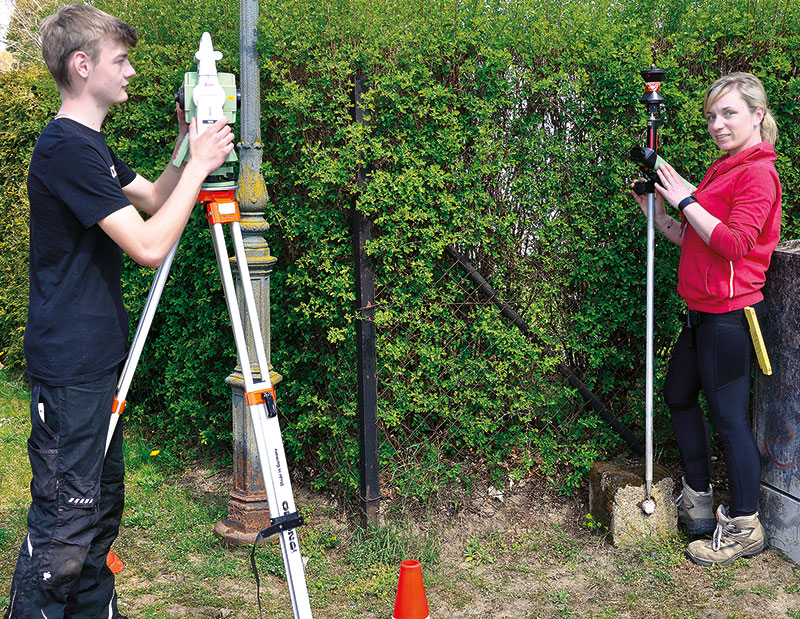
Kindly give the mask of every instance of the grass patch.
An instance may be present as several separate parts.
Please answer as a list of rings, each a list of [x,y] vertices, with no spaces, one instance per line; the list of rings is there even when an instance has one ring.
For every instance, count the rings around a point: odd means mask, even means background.
[[[5,370],[0,370],[0,597],[0,609],[8,604],[8,594],[19,547],[25,535],[26,525],[27,504],[29,500],[30,467],[27,459],[26,444],[29,428],[29,397],[27,388],[22,381],[12,379]]]
[[[435,537],[415,536],[406,527],[393,525],[380,525],[375,527],[365,528],[357,527],[349,541],[347,558],[351,566],[387,564],[396,565],[403,560],[414,558],[418,560],[423,564],[432,564],[437,562],[440,550],[440,543]]]
[[[779,614],[800,619],[800,570],[773,553],[719,568],[699,568],[684,558],[685,536],[648,540],[633,547],[614,549],[604,539],[605,532],[578,510],[572,522],[550,524],[540,517],[532,527],[516,526],[528,516],[524,509],[487,531],[485,516],[478,514],[455,525],[433,519],[416,524],[397,518],[375,527],[360,528],[326,501],[303,500],[299,505],[308,524],[298,531],[306,567],[306,579],[315,619],[360,619],[391,616],[401,560],[417,559],[422,563],[431,616],[485,617],[502,608],[519,617],[560,616],[650,616],[654,607],[664,616],[701,617],[712,611],[733,617],[756,616],[765,602],[784,604]],[[228,490],[210,492],[204,480],[229,466],[225,461],[201,463],[203,474],[166,449],[154,454],[161,446],[126,428],[126,507],[115,551],[127,566],[117,580],[122,613],[141,619],[257,617],[256,585],[250,569],[249,548],[223,546],[212,534],[215,523],[227,515]],[[30,476],[25,447],[28,431],[28,395],[24,383],[13,381],[0,371],[0,611],[7,604],[12,572],[25,531]],[[280,547],[273,539],[257,548],[256,559],[261,579],[261,599],[264,618],[284,619],[292,614]]]
[[[710,568],[712,586],[715,591],[723,591],[731,588],[734,582],[735,576],[735,570],[730,566],[715,565]]]

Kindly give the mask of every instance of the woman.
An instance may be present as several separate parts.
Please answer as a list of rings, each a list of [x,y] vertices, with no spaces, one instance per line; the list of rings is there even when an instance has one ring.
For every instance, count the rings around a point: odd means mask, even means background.
[[[757,515],[760,478],[760,458],[749,420],[750,365],[753,351],[743,307],[752,306],[760,318],[765,314],[762,289],[771,255],[779,240],[781,213],[781,184],[774,166],[777,125],[768,109],[765,91],[759,78],[747,73],[733,73],[714,82],[706,92],[703,109],[711,137],[725,154],[713,163],[695,191],[688,190],[672,167],[665,164],[659,168],[655,205],[655,226],[668,239],[681,247],[678,290],[689,308],[684,327],[674,347],[664,387],[664,391],[685,470],[683,490],[677,501],[680,522],[693,534],[714,532],[712,540],[696,540],[688,545],[687,555],[701,565],[727,564],[742,556],[753,556],[766,548],[766,537]],[[730,507],[720,505],[714,518],[712,489],[710,483],[710,442],[708,425],[697,400],[701,388],[724,448],[730,492]],[[665,212],[664,200],[681,212],[680,222]],[[631,192],[645,213],[648,199]]]

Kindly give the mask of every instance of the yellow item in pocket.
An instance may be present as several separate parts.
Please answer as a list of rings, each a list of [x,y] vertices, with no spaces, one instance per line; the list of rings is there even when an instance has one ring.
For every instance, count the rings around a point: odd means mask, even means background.
[[[756,313],[753,307],[749,306],[744,308],[745,314],[748,321],[751,336],[759,365],[764,375],[772,375],[772,369],[758,321]]]

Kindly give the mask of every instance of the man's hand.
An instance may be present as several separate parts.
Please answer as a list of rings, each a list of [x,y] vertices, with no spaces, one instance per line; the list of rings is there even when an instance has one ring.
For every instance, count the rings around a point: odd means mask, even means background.
[[[191,156],[188,166],[194,167],[205,176],[207,176],[223,165],[228,155],[234,147],[233,142],[234,137],[231,128],[227,125],[227,117],[222,117],[201,133],[197,131],[197,117],[193,117],[189,126],[189,145]]]
[[[191,159],[180,173],[169,171],[176,181],[169,186],[169,196],[161,203],[158,192],[153,190],[154,185],[138,176],[122,190],[139,206],[157,201],[159,206],[151,208],[152,216],[145,221],[133,205],[122,208],[98,222],[100,226],[112,240],[139,264],[151,267],[159,266],[170,249],[178,239],[194,206],[197,195],[205,178],[222,165],[233,148],[233,132],[227,124],[227,119],[223,117],[209,127],[202,133],[198,135],[196,117],[191,120],[188,130]]]
[[[179,133],[178,138],[179,142],[188,134],[189,130],[189,125],[185,119],[185,111],[181,109],[180,105],[176,102],[175,106],[176,110],[177,121],[179,129]]]

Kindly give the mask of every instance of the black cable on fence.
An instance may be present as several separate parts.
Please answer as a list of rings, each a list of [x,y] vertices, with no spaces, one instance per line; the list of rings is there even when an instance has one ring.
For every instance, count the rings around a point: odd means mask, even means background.
[[[494,305],[500,309],[501,313],[509,322],[515,326],[530,340],[538,345],[543,345],[541,341],[530,329],[529,325],[513,308],[503,301],[487,281],[469,262],[465,257],[451,246],[446,246],[445,251],[466,273],[469,278],[478,288]],[[626,443],[639,456],[644,456],[644,447],[625,425],[620,422],[616,417],[581,380],[570,368],[560,361],[555,368],[580,394],[583,398],[607,423]]]

